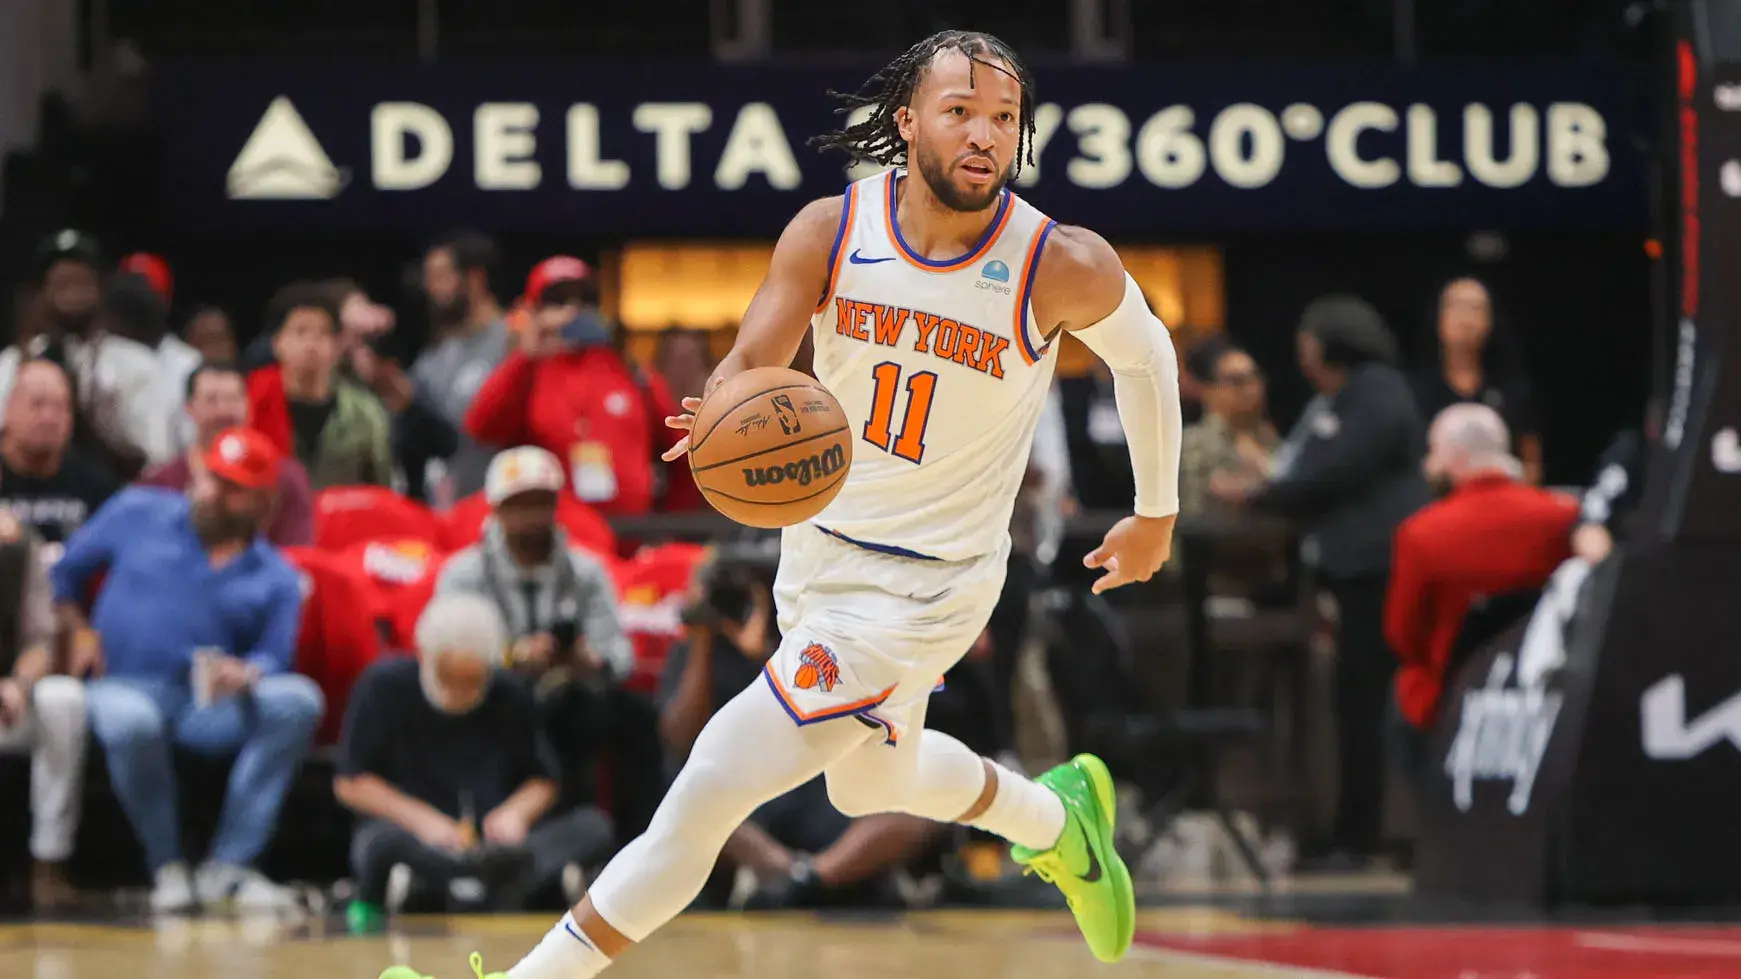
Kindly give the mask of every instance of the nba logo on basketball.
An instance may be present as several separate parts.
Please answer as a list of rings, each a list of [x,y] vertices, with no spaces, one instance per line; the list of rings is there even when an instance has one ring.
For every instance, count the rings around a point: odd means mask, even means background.
[[[784,434],[789,436],[801,432],[801,426],[797,412],[788,395],[781,394],[772,397],[771,401]]]
[[[794,684],[798,689],[819,689],[823,692],[830,692],[839,681],[839,669],[836,657],[828,648],[817,643],[810,643],[799,654],[800,663],[794,675]]]

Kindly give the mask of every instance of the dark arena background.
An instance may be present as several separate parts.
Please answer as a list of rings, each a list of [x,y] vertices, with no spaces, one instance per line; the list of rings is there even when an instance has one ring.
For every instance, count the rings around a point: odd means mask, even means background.
[[[993,32],[1022,56],[1036,84],[1034,154],[1012,189],[1053,217],[1103,234],[1173,334],[1188,424],[1173,561],[1151,581],[1095,596],[1081,559],[1131,506],[1132,474],[1107,369],[1068,337],[1014,517],[1008,578],[992,622],[931,703],[930,723],[1010,767],[1035,774],[1082,751],[1104,756],[1119,782],[1118,839],[1139,893],[1136,946],[1115,966],[1092,961],[1060,899],[986,833],[897,815],[847,819],[812,782],[751,816],[692,909],[614,965],[610,976],[1144,976],[1495,979],[1741,975],[1741,245],[1741,0],[863,0],[0,0],[0,722],[0,975],[42,979],[323,975],[370,979],[394,963],[461,977],[473,948],[500,969],[532,947],[617,848],[643,830],[708,714],[751,681],[772,647],[773,536],[722,519],[662,452],[674,399],[699,394],[798,209],[882,168],[809,145],[844,122],[838,101],[917,40],[944,28]],[[534,720],[466,715],[421,743],[375,681],[457,639],[417,628],[425,610],[468,587],[499,607],[511,651],[488,685],[537,703]],[[255,560],[286,558],[301,587],[279,630],[212,640],[253,592],[137,511],[135,483],[267,500]],[[1340,393],[1360,371],[1402,378],[1410,404],[1356,405]],[[499,798],[531,769],[548,792],[529,838]],[[1505,425],[1487,450],[1451,423],[1475,413]],[[371,762],[389,741],[412,778],[395,787]],[[248,466],[259,452],[295,459],[255,488]],[[1420,486],[1406,512],[1379,501],[1387,479]],[[1375,316],[1323,314],[1325,297],[1358,297]],[[1300,352],[1331,339],[1333,379]]]

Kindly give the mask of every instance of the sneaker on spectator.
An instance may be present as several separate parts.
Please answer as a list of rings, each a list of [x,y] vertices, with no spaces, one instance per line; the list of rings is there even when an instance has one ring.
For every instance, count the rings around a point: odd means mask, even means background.
[[[570,862],[564,866],[561,873],[561,885],[564,898],[569,906],[573,906],[579,903],[586,894],[588,881],[584,869],[577,863]]]
[[[213,862],[207,862],[199,867],[195,875],[195,886],[200,902],[210,908],[229,906],[238,911],[253,912],[290,910],[299,906],[295,894],[291,889],[276,884],[255,869]]]
[[[159,869],[155,875],[154,884],[149,899],[149,905],[152,912],[158,914],[178,914],[192,911],[196,905],[194,882],[185,863],[173,862]]]
[[[392,866],[389,872],[385,889],[384,908],[387,915],[394,916],[401,914],[410,896],[414,882],[414,872],[408,864],[399,863]]]

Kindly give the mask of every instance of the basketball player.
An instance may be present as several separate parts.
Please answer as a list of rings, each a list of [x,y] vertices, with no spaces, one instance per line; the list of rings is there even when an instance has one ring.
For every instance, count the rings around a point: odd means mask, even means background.
[[[785,529],[775,590],[782,641],[759,682],[725,705],[703,730],[646,834],[626,845],[582,900],[505,979],[589,979],[686,907],[700,891],[727,837],[759,805],[823,773],[831,801],[848,816],[895,810],[981,828],[1012,840],[1014,858],[1060,888],[1096,958],[1117,961],[1133,941],[1134,904],[1129,873],[1114,848],[1114,788],[1100,759],[1083,755],[1030,781],[924,726],[927,696],[985,627],[1003,585],[1013,504],[1056,362],[1056,340],[1067,329],[1110,364],[1135,472],[1135,513],[1119,522],[1084,562],[1103,571],[1095,592],[1151,577],[1168,558],[1176,509],[1181,418],[1174,348],[1110,245],[1090,231],[1056,224],[1007,188],[1033,142],[1034,95],[1027,73],[1010,48],[987,34],[950,31],[925,39],[871,80],[880,90],[848,101],[874,107],[868,119],[819,142],[894,167],[802,209],[779,240],[767,278],[747,309],[734,347],[709,380],[707,391],[746,368],[789,365],[807,330],[814,330],[816,375],[840,401],[860,439],[841,494],[814,521]],[[383,979],[418,976],[395,967]],[[687,429],[692,413],[669,421]]]

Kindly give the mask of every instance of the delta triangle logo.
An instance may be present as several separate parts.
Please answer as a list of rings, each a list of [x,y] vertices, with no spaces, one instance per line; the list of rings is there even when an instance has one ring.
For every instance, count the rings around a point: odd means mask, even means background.
[[[281,95],[273,100],[229,169],[226,180],[227,196],[233,200],[328,200],[336,197],[348,182],[349,173],[334,166],[323,148],[289,98]]]

